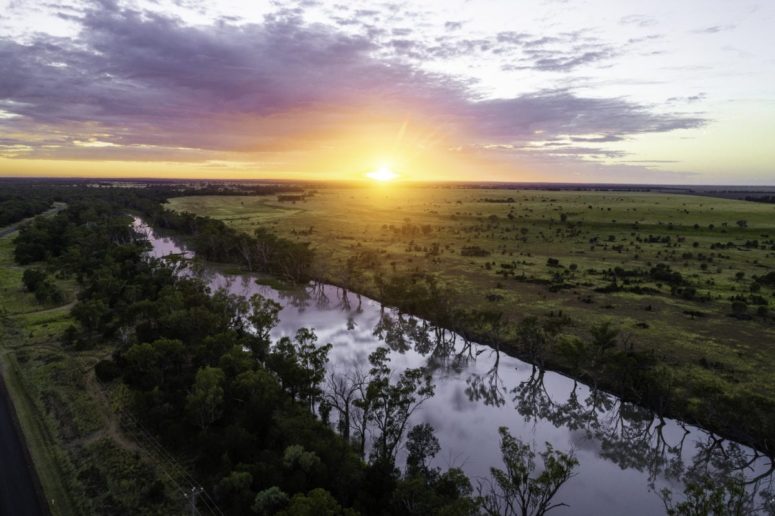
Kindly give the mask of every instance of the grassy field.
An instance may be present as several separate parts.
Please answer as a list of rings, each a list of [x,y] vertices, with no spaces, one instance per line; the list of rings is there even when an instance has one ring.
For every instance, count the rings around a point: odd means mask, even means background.
[[[75,296],[75,286],[72,280],[56,280],[57,285],[65,292],[65,303],[57,306],[37,304],[33,294],[23,291],[21,279],[24,269],[12,262],[14,232],[0,238],[0,359],[3,375],[51,511],[54,515],[93,514],[174,514],[180,512],[183,499],[170,504],[171,497],[177,495],[155,463],[135,441],[121,429],[118,413],[122,403],[122,392],[116,388],[104,390],[94,376],[94,363],[112,353],[110,348],[86,351],[63,349],[59,342],[64,329],[72,323],[69,313]]]
[[[610,320],[626,340],[638,349],[652,350],[680,376],[680,394],[690,402],[711,388],[741,396],[751,392],[775,401],[775,327],[769,307],[774,299],[771,286],[751,292],[753,278],[775,270],[775,205],[695,196],[648,193],[444,188],[389,185],[346,189],[322,188],[302,202],[280,202],[274,197],[187,197],[170,199],[169,208],[218,218],[239,229],[250,233],[257,225],[266,225],[284,237],[311,242],[316,251],[316,277],[377,297],[374,276],[408,272],[430,272],[454,290],[459,306],[502,311],[511,320],[562,313],[573,322],[565,331],[583,337],[593,325]],[[683,276],[683,286],[677,289],[649,272],[661,263]],[[737,317],[731,317],[733,297],[738,296]]]

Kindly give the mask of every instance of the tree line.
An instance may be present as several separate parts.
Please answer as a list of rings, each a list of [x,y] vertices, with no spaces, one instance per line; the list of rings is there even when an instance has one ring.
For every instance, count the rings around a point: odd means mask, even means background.
[[[300,282],[309,281],[314,253],[307,242],[296,242],[279,236],[263,227],[256,228],[251,236],[230,227],[221,221],[184,212],[180,213],[165,209],[157,204],[143,210],[145,215],[149,218],[148,222],[156,227],[174,231],[185,236],[191,248],[200,256],[209,261],[239,264],[251,272],[264,272],[291,281]]]

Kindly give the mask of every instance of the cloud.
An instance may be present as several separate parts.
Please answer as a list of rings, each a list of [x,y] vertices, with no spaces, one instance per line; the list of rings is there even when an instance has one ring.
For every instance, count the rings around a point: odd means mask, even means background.
[[[700,92],[700,93],[693,95],[681,97],[671,97],[667,99],[668,104],[669,103],[679,102],[684,103],[694,103],[699,102],[707,98],[707,94],[704,92]]]
[[[563,53],[555,51],[551,51],[541,50],[527,53],[533,58],[524,65],[504,65],[503,70],[522,70],[533,69],[541,71],[553,71],[566,72],[581,66],[609,59],[617,54],[609,49],[603,49],[599,50],[593,50],[576,53]]]
[[[575,142],[598,143],[606,143],[622,141],[624,138],[620,136],[614,135],[604,135],[606,136],[588,137],[570,137],[571,141]]]
[[[737,26],[729,23],[728,25],[716,25],[698,29],[691,31],[692,33],[699,34],[714,34],[725,31],[732,30]]]
[[[702,118],[675,113],[660,113],[621,98],[582,97],[569,90],[541,91],[512,98],[481,100],[472,92],[470,80],[429,72],[399,58],[404,55],[447,57],[458,53],[522,51],[522,66],[559,71],[606,59],[614,52],[579,32],[537,38],[523,33],[503,32],[490,39],[446,39],[426,47],[401,30],[391,39],[392,57],[378,56],[382,49],[368,36],[343,32],[329,25],[305,23],[296,9],[276,11],[259,23],[234,25],[223,19],[210,26],[190,26],[171,16],[123,7],[109,0],[74,15],[83,28],[76,39],[39,35],[28,44],[0,38],[0,68],[14,72],[0,75],[0,109],[9,116],[0,117],[0,128],[6,135],[0,155],[76,159],[168,159],[184,161],[213,159],[244,154],[246,161],[255,159],[255,153],[299,149],[299,145],[321,144],[344,127],[366,129],[392,113],[410,113],[476,145],[510,144],[570,134],[572,143],[610,143],[634,134],[692,128],[704,124]],[[582,145],[565,147],[564,156],[617,157],[618,152]],[[568,52],[551,51],[550,46],[571,44]],[[76,142],[104,142],[100,145],[85,146]]]
[[[470,123],[479,122],[479,128],[483,133],[496,138],[518,137],[531,138],[537,132],[543,136],[563,134],[579,135],[606,134],[609,138],[638,133],[665,132],[680,129],[697,128],[705,122],[697,117],[653,113],[646,108],[618,98],[603,98],[581,97],[567,91],[547,91],[515,98],[478,102],[471,106],[474,116]]]
[[[619,21],[620,24],[625,25],[633,25],[644,28],[649,27],[655,26],[658,22],[654,19],[650,17],[642,15],[635,14],[622,17]]]
[[[417,41],[413,47],[413,53],[402,55],[419,61],[430,60],[444,60],[477,55],[500,60],[502,69],[507,71],[528,70],[547,72],[568,72],[580,67],[611,59],[618,56],[621,52],[589,35],[584,31],[565,32],[550,36],[532,34],[527,32],[503,31],[492,36],[475,38],[453,35],[438,37],[431,43]],[[641,40],[634,40],[630,43],[639,43]]]

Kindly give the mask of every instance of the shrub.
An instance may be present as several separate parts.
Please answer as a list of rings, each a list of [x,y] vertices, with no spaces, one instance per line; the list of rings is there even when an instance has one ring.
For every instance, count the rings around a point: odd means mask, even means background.
[[[731,308],[732,316],[738,319],[747,319],[751,317],[748,314],[748,306],[746,302],[738,300],[734,300],[731,304]]]
[[[95,366],[95,373],[98,379],[102,382],[109,382],[121,376],[121,368],[112,360],[100,360]]]
[[[490,256],[490,252],[478,246],[466,246],[461,249],[460,255],[464,256],[483,257]]]

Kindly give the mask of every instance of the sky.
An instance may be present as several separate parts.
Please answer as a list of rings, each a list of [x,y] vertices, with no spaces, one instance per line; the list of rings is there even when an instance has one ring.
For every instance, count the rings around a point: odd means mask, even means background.
[[[434,0],[414,1],[100,0],[86,1],[0,0],[0,175],[277,179],[354,179],[387,168],[403,180],[505,181],[775,185],[775,0]]]

